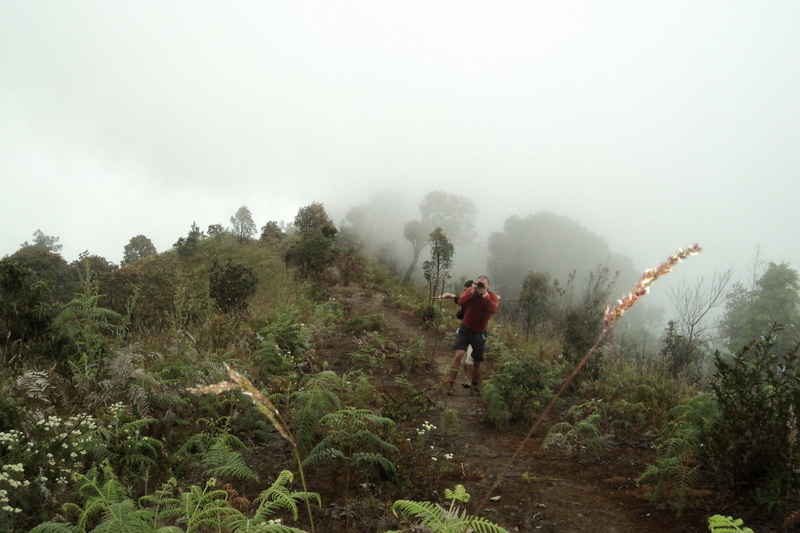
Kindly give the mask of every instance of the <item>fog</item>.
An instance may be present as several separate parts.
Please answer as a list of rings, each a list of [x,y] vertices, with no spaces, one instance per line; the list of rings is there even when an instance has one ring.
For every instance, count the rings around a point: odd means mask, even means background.
[[[338,225],[351,207],[386,194],[413,219],[420,201],[431,189],[468,196],[478,208],[478,240],[483,243],[511,215],[525,216],[545,210],[565,216],[606,240],[610,249],[645,270],[680,248],[698,242],[705,252],[681,266],[680,279],[689,280],[731,267],[744,277],[757,248],[765,260],[800,266],[800,242],[794,234],[800,222],[796,196],[800,155],[800,2],[513,1],[173,2],[0,2],[0,257],[11,254],[37,230],[59,238],[67,261],[85,250],[118,263],[130,238],[143,233],[164,252],[196,222],[201,229],[227,222],[241,205],[249,207],[259,228],[270,220],[292,221],[299,207],[321,201]]]

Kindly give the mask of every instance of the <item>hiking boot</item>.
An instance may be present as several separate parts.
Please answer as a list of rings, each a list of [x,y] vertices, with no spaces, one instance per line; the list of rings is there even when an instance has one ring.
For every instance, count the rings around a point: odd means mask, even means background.
[[[479,386],[475,384],[474,383],[471,387],[470,395],[473,396],[481,396],[481,392]]]
[[[450,396],[454,396],[454,383],[452,382],[448,382],[450,383],[446,385],[446,394]]]
[[[468,389],[472,387],[473,386],[466,382],[463,382],[462,385],[462,387]]]

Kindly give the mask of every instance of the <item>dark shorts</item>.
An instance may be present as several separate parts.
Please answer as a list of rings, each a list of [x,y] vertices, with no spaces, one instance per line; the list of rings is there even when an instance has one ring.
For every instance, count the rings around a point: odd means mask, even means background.
[[[484,360],[484,355],[486,340],[486,332],[476,332],[466,327],[462,324],[458,329],[452,345],[452,350],[466,350],[468,346],[472,346],[473,351],[471,355],[474,360],[480,362]]]

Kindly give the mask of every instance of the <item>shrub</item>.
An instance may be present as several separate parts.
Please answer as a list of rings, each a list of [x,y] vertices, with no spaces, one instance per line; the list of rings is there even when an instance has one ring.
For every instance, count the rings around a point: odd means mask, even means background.
[[[253,270],[245,265],[237,263],[230,259],[224,265],[220,265],[216,259],[209,268],[209,285],[210,295],[215,301],[221,310],[226,313],[239,313],[247,310],[247,301],[255,292],[258,279]]]
[[[369,313],[364,314],[348,318],[344,321],[343,328],[344,333],[351,335],[355,335],[370,331],[375,332],[383,330],[386,326],[386,316],[382,313]]]
[[[484,385],[483,397],[487,405],[487,420],[498,427],[519,420],[528,418],[542,408],[551,396],[554,383],[554,374],[548,365],[529,353],[521,355],[512,353],[501,357],[494,374]]]
[[[708,430],[712,446],[710,459],[722,482],[736,491],[770,488],[769,507],[785,505],[787,496],[796,491],[796,461],[793,456],[800,413],[800,364],[797,345],[788,352],[776,353],[777,339],[775,333],[781,329],[777,326],[770,329],[765,336],[747,346],[728,360],[719,353],[715,354],[716,369],[712,386],[719,408],[719,415]]]
[[[554,447],[562,449],[570,454],[577,455],[582,452],[590,451],[597,460],[605,453],[606,446],[610,444],[613,439],[611,435],[603,434],[599,425],[602,409],[600,400],[594,400],[571,407],[567,413],[567,417],[573,421],[562,421],[551,426],[543,443],[543,448],[550,448]]]

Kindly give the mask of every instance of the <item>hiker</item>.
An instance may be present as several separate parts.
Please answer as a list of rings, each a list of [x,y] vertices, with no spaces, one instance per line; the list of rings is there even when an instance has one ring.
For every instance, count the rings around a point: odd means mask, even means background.
[[[480,364],[484,359],[485,345],[489,319],[499,308],[499,296],[489,290],[489,279],[485,276],[479,276],[474,281],[471,287],[465,289],[457,303],[464,309],[464,314],[461,324],[456,332],[456,336],[452,346],[454,353],[447,382],[449,383],[447,392],[450,396],[454,394],[453,387],[463,358],[467,349],[472,346],[473,367],[470,386],[472,395],[480,395]]]
[[[462,387],[469,389],[473,386],[471,385],[473,373],[473,362],[472,353],[473,349],[471,345],[466,348],[464,356],[461,361],[461,366],[463,368],[466,379],[466,381],[462,382]],[[447,292],[446,292],[439,296],[439,299],[452,299],[456,305],[458,305],[460,296]],[[459,310],[456,314],[456,318],[463,319],[464,315],[464,308],[460,306]],[[465,282],[464,289],[470,289],[475,281],[470,279]]]

